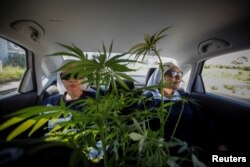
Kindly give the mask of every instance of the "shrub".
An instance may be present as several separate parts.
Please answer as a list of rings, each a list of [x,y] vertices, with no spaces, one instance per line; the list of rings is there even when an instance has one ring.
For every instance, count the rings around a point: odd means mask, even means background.
[[[6,59],[6,62],[5,60],[4,65],[18,66],[23,68],[26,67],[26,58],[24,54],[14,53],[13,54],[9,54],[8,59]]]
[[[24,68],[22,68],[18,66],[14,66],[8,65],[9,66],[4,66],[3,68],[3,72],[0,73],[0,83],[5,83],[7,82],[20,80],[24,72]]]

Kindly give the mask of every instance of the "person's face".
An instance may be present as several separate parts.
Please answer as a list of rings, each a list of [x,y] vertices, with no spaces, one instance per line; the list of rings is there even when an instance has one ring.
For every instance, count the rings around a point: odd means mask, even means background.
[[[64,75],[63,73],[59,76],[61,76],[61,79],[63,84],[67,91],[68,92],[76,92],[80,90],[81,90],[81,84],[83,83],[83,79],[80,79],[76,77],[76,75],[73,76],[69,74]]]
[[[180,70],[178,67],[175,66],[171,68],[164,74],[164,78],[167,84],[167,88],[173,89],[176,90],[178,89],[182,78],[183,72],[181,71]]]

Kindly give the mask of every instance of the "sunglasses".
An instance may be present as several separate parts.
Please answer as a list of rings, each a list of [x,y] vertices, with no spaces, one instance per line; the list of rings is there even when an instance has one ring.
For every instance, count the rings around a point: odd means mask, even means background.
[[[78,78],[77,74],[72,75],[74,74],[61,73],[60,76],[61,80],[65,80],[76,79],[81,79],[79,78]]]
[[[181,71],[178,72],[174,71],[169,71],[165,73],[167,74],[165,75],[167,75],[174,78],[175,77],[177,77],[182,78],[183,76],[183,72]]]

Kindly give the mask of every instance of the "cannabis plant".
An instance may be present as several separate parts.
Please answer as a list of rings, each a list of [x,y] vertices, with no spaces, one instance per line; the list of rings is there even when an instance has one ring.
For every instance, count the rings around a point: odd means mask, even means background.
[[[144,43],[140,43],[132,47],[127,53],[112,55],[113,41],[108,48],[103,44],[102,50],[91,58],[78,47],[58,43],[62,47],[68,50],[67,52],[58,52],[49,56],[60,56],[65,55],[78,58],[60,67],[59,70],[67,69],[68,73],[75,74],[80,78],[85,78],[88,83],[95,87],[96,91],[96,99],[90,98],[82,100],[78,100],[77,103],[84,106],[84,111],[81,112],[72,110],[62,102],[60,106],[39,106],[31,107],[21,110],[9,115],[11,118],[0,126],[0,131],[14,125],[18,125],[7,137],[8,141],[12,140],[22,133],[28,131],[28,136],[30,136],[39,129],[46,126],[49,121],[54,121],[61,116],[65,118],[71,113],[73,118],[66,122],[57,123],[44,137],[44,141],[55,141],[66,142],[76,149],[79,149],[87,160],[96,163],[103,163],[104,167],[117,166],[178,166],[187,160],[187,155],[183,152],[190,154],[194,150],[188,146],[186,142],[175,139],[167,142],[164,138],[164,125],[169,115],[170,111],[166,112],[165,107],[173,105],[171,103],[163,104],[163,95],[161,106],[156,111],[158,112],[152,112],[144,106],[147,101],[142,92],[145,89],[160,88],[161,94],[165,83],[163,81],[158,85],[141,89],[130,90],[125,80],[135,82],[132,78],[125,73],[136,70],[128,67],[128,64],[138,62],[139,57],[144,59],[146,55],[157,56],[160,62],[158,67],[163,70],[163,65],[157,45],[166,35],[164,34],[168,28],[166,28],[152,35],[146,34],[144,37]],[[160,130],[151,130],[149,121],[156,118],[160,119]],[[181,157],[171,155],[171,150],[178,146]],[[191,154],[194,162],[202,164],[194,154]],[[129,54],[135,54],[135,60],[125,58]],[[110,90],[101,94],[101,85]],[[73,65],[75,68],[67,68]],[[93,153],[96,153],[96,157],[93,157]]]

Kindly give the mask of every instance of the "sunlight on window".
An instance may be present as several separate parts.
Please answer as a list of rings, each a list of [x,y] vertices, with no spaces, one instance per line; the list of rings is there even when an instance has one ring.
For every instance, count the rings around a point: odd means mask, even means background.
[[[242,51],[224,55],[219,57],[214,58],[205,62],[204,68],[202,74],[203,79],[205,86],[206,92],[208,92],[220,95],[231,97],[250,102],[250,50],[245,50],[247,51]]]
[[[2,95],[1,94],[5,94],[11,92],[16,91],[19,86],[20,83],[26,69],[26,53],[24,49],[17,45],[13,43],[2,38],[0,38],[0,97]]]

